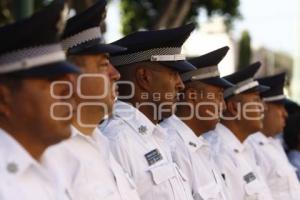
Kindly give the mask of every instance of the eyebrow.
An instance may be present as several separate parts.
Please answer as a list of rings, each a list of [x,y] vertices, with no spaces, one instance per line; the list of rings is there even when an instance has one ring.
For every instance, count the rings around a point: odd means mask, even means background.
[[[104,53],[103,56],[104,58],[109,59],[110,55],[108,53]]]

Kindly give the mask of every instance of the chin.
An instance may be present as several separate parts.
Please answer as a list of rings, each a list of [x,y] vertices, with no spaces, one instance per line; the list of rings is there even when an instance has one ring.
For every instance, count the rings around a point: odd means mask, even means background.
[[[209,131],[214,130],[216,127],[219,121],[215,121],[214,124],[212,124]]]
[[[47,142],[48,146],[54,145],[58,143],[71,137],[71,131],[70,127],[66,128],[63,128],[56,132],[53,131],[49,137],[47,138]]]
[[[171,113],[163,113],[162,115],[162,119],[159,120],[165,119],[170,117],[175,113],[169,112]]]

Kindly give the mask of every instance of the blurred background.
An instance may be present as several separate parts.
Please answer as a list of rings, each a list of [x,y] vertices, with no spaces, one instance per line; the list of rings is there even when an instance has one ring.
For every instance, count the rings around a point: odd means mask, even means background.
[[[286,83],[286,94],[295,101],[300,102],[300,0],[109,0],[106,20],[102,27],[102,31],[105,36],[106,42],[111,42],[120,38],[125,35],[138,30],[170,28],[179,26],[189,22],[195,22],[198,26],[184,46],[184,53],[190,56],[197,56],[226,45],[230,47],[230,51],[224,60],[220,63],[220,68],[222,75],[226,75],[246,66],[250,63],[258,60],[262,62],[263,66],[257,76],[262,76],[275,74],[285,70],[288,75],[288,79]],[[0,0],[0,26],[14,21],[30,15],[36,10],[50,2],[52,0]],[[71,8],[70,16],[82,11],[93,4],[96,0],[69,0]]]

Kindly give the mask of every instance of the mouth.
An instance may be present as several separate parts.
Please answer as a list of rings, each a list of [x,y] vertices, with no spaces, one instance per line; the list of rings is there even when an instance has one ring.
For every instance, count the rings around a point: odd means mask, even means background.
[[[119,95],[119,90],[118,92],[119,88],[119,87],[116,83],[112,89],[112,96],[115,100]]]

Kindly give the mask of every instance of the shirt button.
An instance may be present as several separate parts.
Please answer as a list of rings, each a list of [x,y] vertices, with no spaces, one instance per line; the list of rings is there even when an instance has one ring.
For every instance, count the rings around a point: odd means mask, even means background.
[[[263,146],[265,144],[263,142],[259,142],[259,145]]]
[[[235,154],[236,153],[239,153],[239,150],[238,149],[234,149]]]
[[[14,174],[18,171],[18,167],[17,164],[12,162],[13,163],[8,163],[7,167],[7,171],[10,173]]]

